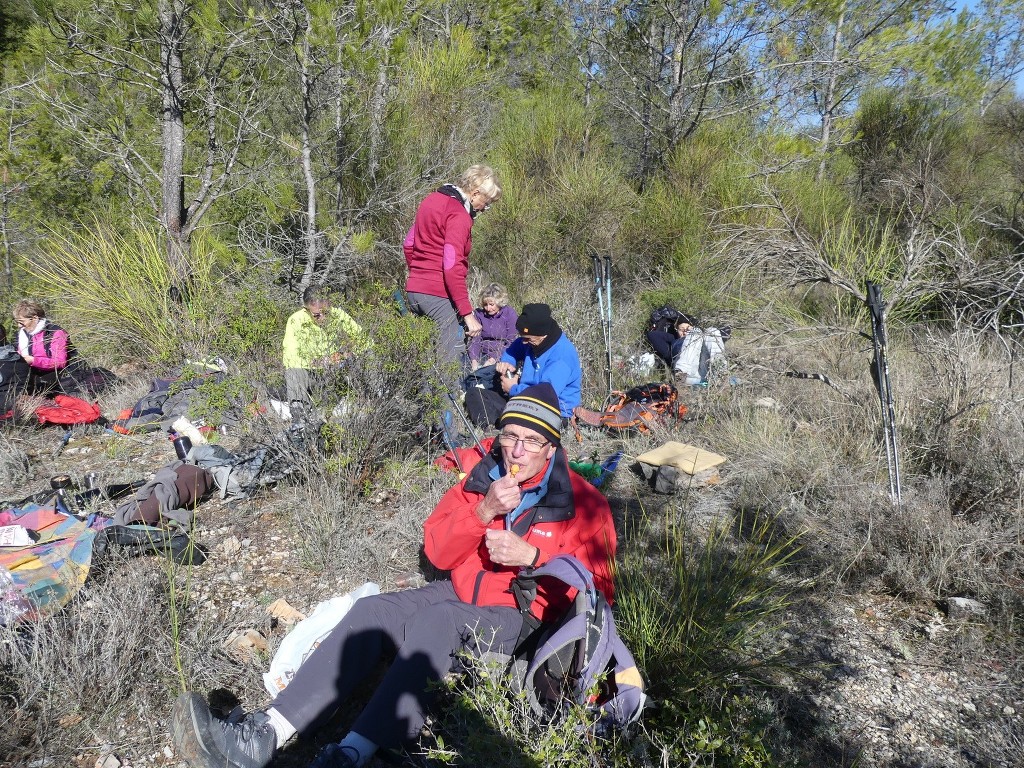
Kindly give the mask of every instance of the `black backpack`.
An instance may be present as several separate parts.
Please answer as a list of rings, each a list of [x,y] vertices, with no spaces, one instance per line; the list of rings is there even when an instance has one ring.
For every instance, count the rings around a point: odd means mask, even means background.
[[[657,308],[651,311],[649,319],[648,330],[666,332],[671,332],[675,326],[676,321],[682,314],[679,310],[667,305]]]

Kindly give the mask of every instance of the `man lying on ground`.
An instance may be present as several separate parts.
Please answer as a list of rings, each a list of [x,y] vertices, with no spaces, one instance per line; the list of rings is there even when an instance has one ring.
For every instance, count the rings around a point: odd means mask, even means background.
[[[177,754],[195,768],[263,768],[293,734],[305,735],[324,725],[386,654],[395,659],[342,742],[328,746],[313,764],[316,768],[359,768],[380,748],[395,748],[418,737],[435,694],[430,685],[452,669],[455,655],[462,649],[475,650],[478,637],[482,649],[512,653],[523,624],[509,585],[522,568],[541,564],[557,554],[572,554],[593,572],[596,585],[610,600],[613,594],[612,573],[617,540],[607,499],[570,468],[560,442],[562,421],[557,395],[549,383],[526,388],[508,401],[499,422],[500,432],[489,454],[443,497],[424,525],[424,553],[438,569],[451,571],[451,580],[432,582],[421,588],[361,598],[310,656],[269,708],[232,723],[215,718],[202,696],[186,692],[175,703],[171,731]],[[564,595],[546,594],[542,585],[534,609],[542,620],[555,619],[566,607]]]

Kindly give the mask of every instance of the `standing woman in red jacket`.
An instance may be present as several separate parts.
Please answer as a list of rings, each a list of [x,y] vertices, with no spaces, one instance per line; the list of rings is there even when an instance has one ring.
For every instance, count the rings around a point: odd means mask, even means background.
[[[474,218],[501,197],[501,190],[495,171],[486,165],[473,165],[463,173],[456,184],[445,184],[422,201],[403,245],[408,271],[406,289],[410,309],[417,315],[428,317],[436,323],[438,332],[438,353],[441,363],[460,361],[464,351],[462,322],[466,336],[473,337],[480,333],[481,325],[474,315],[466,283],[469,253],[471,249],[471,230]]]

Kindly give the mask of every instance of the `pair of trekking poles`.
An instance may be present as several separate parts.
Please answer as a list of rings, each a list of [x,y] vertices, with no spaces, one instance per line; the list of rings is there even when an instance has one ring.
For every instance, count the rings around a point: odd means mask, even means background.
[[[873,356],[870,368],[879,397],[881,409],[887,465],[889,474],[890,498],[897,505],[901,504],[901,488],[895,414],[887,357],[887,342],[884,324],[886,305],[882,298],[880,286],[870,280],[866,280],[865,284],[867,296],[865,302],[869,310],[871,325],[871,337],[873,345]]]

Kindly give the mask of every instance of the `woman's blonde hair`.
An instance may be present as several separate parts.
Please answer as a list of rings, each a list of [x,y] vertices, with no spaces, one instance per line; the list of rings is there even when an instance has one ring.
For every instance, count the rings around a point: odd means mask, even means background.
[[[483,306],[486,299],[493,299],[500,309],[508,305],[508,293],[503,285],[496,283],[490,283],[482,289],[479,295],[479,306]]]
[[[470,167],[463,172],[458,181],[458,187],[468,195],[477,189],[489,198],[490,203],[496,202],[501,196],[502,192],[496,172],[489,166],[477,164]]]
[[[12,313],[15,318],[45,318],[46,314],[45,307],[39,302],[29,299],[23,299],[16,303],[13,307]]]

